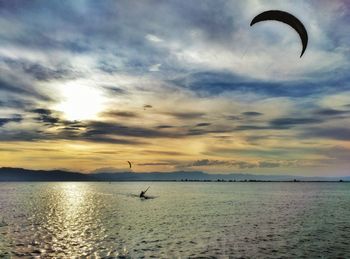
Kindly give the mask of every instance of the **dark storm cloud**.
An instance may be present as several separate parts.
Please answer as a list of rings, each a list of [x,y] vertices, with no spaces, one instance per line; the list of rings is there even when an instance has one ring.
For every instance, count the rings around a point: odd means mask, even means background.
[[[241,131],[258,130],[267,130],[272,128],[267,126],[251,125],[240,125],[235,128],[237,131]]]
[[[189,129],[187,134],[185,135],[190,136],[205,135],[219,133],[225,133],[233,131],[230,129],[212,129],[214,130],[208,129],[210,130],[204,129],[195,128],[193,129]]]
[[[32,112],[42,115],[49,115],[53,112],[51,110],[43,108],[38,108],[31,110]]]
[[[81,127],[67,126],[63,128],[63,130],[68,131],[77,131],[81,130]]]
[[[323,120],[321,116],[319,119],[316,115],[314,118],[302,118],[288,117],[284,117],[273,119],[264,123],[256,124],[244,124],[238,125],[235,129],[235,130],[240,131],[246,131],[267,130],[288,130],[298,126],[300,127],[307,126],[311,124],[320,124],[324,122],[324,118]]]
[[[250,112],[244,112],[241,114],[249,117],[253,117],[262,116],[263,114],[263,113],[252,111],[248,111]]]
[[[48,109],[41,108],[37,108],[30,111],[39,115],[35,118],[37,121],[42,122],[47,125],[55,125],[60,121],[59,117],[53,114],[53,111],[52,111]]]
[[[126,139],[119,139],[111,137],[106,136],[102,136],[96,135],[98,136],[92,135],[84,135],[82,136],[77,138],[77,140],[82,140],[99,143],[121,144],[126,145],[141,145],[146,144],[146,142],[134,140]]]
[[[117,135],[122,136],[143,137],[147,138],[164,137],[175,137],[176,135],[155,130],[139,127],[130,127],[117,123],[109,122],[91,121],[87,123],[87,129],[83,136],[90,137],[100,135]]]
[[[179,119],[187,120],[193,119],[197,119],[202,117],[206,114],[205,113],[197,112],[170,112],[165,114],[175,117]]]
[[[53,110],[42,108],[36,108],[27,112],[37,115],[33,118],[38,124],[38,128],[40,125],[40,130],[15,130],[2,132],[1,140],[13,141],[17,139],[23,141],[52,140],[58,140],[62,139],[67,140],[78,140],[102,143],[127,144],[133,144],[137,145],[145,143],[146,139],[159,138],[184,138],[192,136],[203,135],[214,133],[218,133],[227,132],[227,130],[215,130],[195,129],[183,127],[181,130],[171,130],[175,127],[168,125],[162,125],[159,127],[152,127],[130,126],[123,124],[114,122],[92,121],[70,121],[62,119],[59,113]],[[20,117],[2,118],[0,122],[1,125],[11,122],[19,122],[23,119]]]
[[[52,136],[41,131],[32,130],[13,130],[9,131],[2,131],[0,135],[0,141],[12,142],[13,141],[26,141],[30,142],[40,140],[45,140],[52,139]]]
[[[65,128],[58,130],[54,132],[49,132],[44,129],[40,130],[17,130],[5,131],[1,132],[0,137],[0,141],[5,141],[9,142],[14,141],[21,141],[34,142],[42,140],[63,140],[86,141],[96,143],[122,144],[125,145],[144,145],[146,142],[129,138],[128,139],[122,138],[118,138],[112,135],[93,135],[85,134],[75,128],[65,127]]]
[[[229,120],[234,120],[234,121],[238,120],[242,120],[242,117],[235,115],[231,115],[224,117]]]
[[[290,128],[297,125],[303,125],[314,124],[318,124],[324,122],[320,119],[316,118],[297,118],[288,117],[284,118],[280,118],[276,119],[270,121],[270,124],[272,127],[284,129],[282,128]]]
[[[210,123],[199,123],[194,126],[199,127],[204,127],[209,126],[212,124]]]
[[[55,124],[60,121],[59,120],[59,119],[55,117],[51,116],[44,115],[44,116],[39,117],[38,120],[45,123],[51,124]]]
[[[132,126],[127,126],[123,124],[112,122],[90,121],[85,124],[86,125],[86,129],[82,136],[86,137],[102,135],[131,137],[148,138],[175,138],[186,137],[196,135],[204,135],[212,133],[218,133],[227,132],[224,130],[216,130],[188,129],[169,131],[161,130],[165,128],[151,128]],[[166,127],[170,129],[172,128]]]
[[[113,110],[111,111],[103,112],[102,115],[112,117],[117,117],[134,118],[139,117],[139,115],[137,113],[128,111],[117,111],[119,110],[113,111]]]
[[[310,128],[306,130],[305,131],[305,132],[301,134],[302,137],[307,138],[320,138],[338,140],[346,141],[350,141],[350,130],[349,128],[339,127],[331,127],[329,128]]]
[[[330,109],[322,109],[315,111],[316,116],[317,115],[326,116],[338,116],[343,115],[350,114],[350,111]]]
[[[11,118],[0,118],[0,127],[1,127],[8,123],[13,122],[20,122],[22,121],[22,117],[20,115],[16,115],[18,116],[15,116]]]
[[[347,78],[338,79],[325,82],[323,84],[307,81],[301,82],[297,81],[285,82],[278,82],[250,80],[236,75],[232,73],[212,72],[198,72],[196,73],[192,73],[183,77],[179,77],[171,81],[172,82],[180,86],[191,89],[200,95],[208,96],[222,94],[220,93],[233,91],[246,93],[249,92],[264,96],[277,97],[284,97],[305,98],[309,96],[322,95],[326,95],[339,92],[340,91],[346,91],[350,90],[350,84],[347,83]],[[330,83],[333,87],[328,87]]]
[[[168,125],[160,125],[155,128],[162,129],[167,129],[174,128],[174,126]]]

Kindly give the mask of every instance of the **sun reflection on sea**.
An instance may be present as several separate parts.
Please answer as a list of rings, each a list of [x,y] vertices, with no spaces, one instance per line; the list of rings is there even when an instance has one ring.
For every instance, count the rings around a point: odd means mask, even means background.
[[[82,209],[82,205],[83,205],[87,197],[86,196],[87,188],[90,188],[86,185],[79,183],[71,182],[67,182],[69,183],[62,183],[63,197],[63,201],[66,208],[67,217],[71,217],[75,215]]]
[[[68,256],[76,254],[87,255],[93,254],[97,244],[100,242],[101,237],[105,231],[99,218],[99,210],[97,207],[98,202],[90,189],[89,185],[85,183],[76,183],[69,182],[57,184],[51,201],[52,207],[48,218],[47,219],[47,229],[51,234],[52,238],[51,245],[51,249],[57,251],[59,255]],[[65,239],[65,243],[61,241]]]
[[[28,258],[44,258],[48,257],[61,258],[98,258],[123,256],[127,254],[124,243],[118,242],[115,236],[119,237],[118,232],[121,226],[113,221],[118,218],[118,211],[115,207],[117,203],[113,195],[98,188],[98,184],[82,182],[52,182],[48,183],[39,183],[32,185],[25,185],[24,190],[19,196],[14,190],[10,199],[5,199],[11,205],[7,205],[12,216],[6,216],[7,226],[2,230],[6,235],[6,239],[0,239],[0,250],[4,247],[17,257],[28,256]],[[4,205],[4,192],[0,199]]]

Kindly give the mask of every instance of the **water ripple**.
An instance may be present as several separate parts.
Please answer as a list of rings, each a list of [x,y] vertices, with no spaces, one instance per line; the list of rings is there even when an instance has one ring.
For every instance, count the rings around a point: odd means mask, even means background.
[[[0,183],[0,257],[59,258],[84,257],[103,258],[166,258],[170,257],[237,258],[265,257],[274,258],[311,258],[320,256],[324,258],[343,258],[350,257],[350,207],[350,189],[348,184],[336,183],[208,183],[152,183],[151,193],[159,198],[143,201],[133,194],[144,188],[144,183]]]

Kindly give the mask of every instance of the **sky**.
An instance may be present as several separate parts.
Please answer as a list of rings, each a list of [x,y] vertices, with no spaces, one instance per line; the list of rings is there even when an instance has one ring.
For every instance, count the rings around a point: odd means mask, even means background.
[[[142,172],[183,170],[227,173],[286,174],[313,176],[335,176],[350,175],[350,85],[349,81],[350,55],[350,4],[346,1],[273,1],[243,0],[239,1],[209,0],[141,1],[125,0],[105,1],[85,0],[68,1],[22,0],[0,0],[0,166],[39,169],[62,169],[85,172],[122,171]],[[310,41],[304,54],[300,59],[301,43],[298,33],[286,24],[274,21],[261,22],[250,27],[250,22],[257,14],[270,9],[290,12],[304,24]],[[132,161],[133,167],[130,171],[127,161]]]

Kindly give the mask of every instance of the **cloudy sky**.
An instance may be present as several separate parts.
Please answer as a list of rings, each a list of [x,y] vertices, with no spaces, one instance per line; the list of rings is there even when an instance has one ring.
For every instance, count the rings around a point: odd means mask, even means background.
[[[128,170],[127,160],[133,161],[133,172],[192,170],[215,172],[239,172],[306,175],[350,175],[350,84],[349,80],[350,58],[350,5],[345,1],[260,1],[256,0],[228,1],[221,0],[137,1],[130,0],[90,1],[0,0],[0,166],[46,169],[62,168],[86,172],[106,170],[123,171]],[[249,26],[253,17],[264,10],[279,9],[292,13],[304,23],[309,35],[309,43],[304,55],[300,59],[301,43],[297,33],[285,24],[271,21]]]

